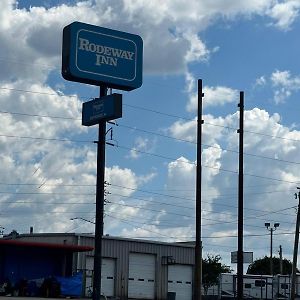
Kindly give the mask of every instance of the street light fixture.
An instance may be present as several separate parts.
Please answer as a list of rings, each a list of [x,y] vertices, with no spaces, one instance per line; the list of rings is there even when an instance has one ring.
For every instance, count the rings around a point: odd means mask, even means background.
[[[270,241],[270,275],[273,275],[273,259],[272,255],[273,247],[273,232],[279,227],[280,223],[274,223],[272,228],[271,225],[271,224],[267,222],[266,224],[265,222],[265,226],[270,233],[271,240]]]

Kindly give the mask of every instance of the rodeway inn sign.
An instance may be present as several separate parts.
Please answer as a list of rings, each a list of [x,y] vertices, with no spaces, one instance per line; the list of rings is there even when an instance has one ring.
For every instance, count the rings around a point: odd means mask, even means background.
[[[140,36],[132,34],[78,22],[74,22],[64,28],[63,33],[62,76],[67,80],[97,85],[104,85],[108,87],[129,91],[137,88],[142,85],[143,42]]]

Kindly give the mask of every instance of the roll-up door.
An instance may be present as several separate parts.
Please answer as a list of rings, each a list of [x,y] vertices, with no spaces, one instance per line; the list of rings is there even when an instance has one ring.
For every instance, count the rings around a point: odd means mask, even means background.
[[[128,298],[145,299],[155,299],[155,266],[156,258],[154,255],[144,254],[130,253],[129,260],[129,265],[128,288]]]
[[[103,258],[102,257],[101,284],[101,294],[107,296],[111,297],[115,295],[115,259]],[[93,273],[94,261],[94,257],[90,256],[86,256],[86,296],[90,296],[91,293],[93,289]]]
[[[168,268],[168,292],[175,292],[176,294],[176,300],[191,300],[192,298],[192,277],[193,271],[192,266],[184,265],[169,265]]]

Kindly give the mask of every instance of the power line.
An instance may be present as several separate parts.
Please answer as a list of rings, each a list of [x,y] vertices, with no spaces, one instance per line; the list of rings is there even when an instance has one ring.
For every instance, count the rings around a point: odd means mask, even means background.
[[[34,94],[48,95],[53,96],[63,97],[74,98],[78,98],[78,96],[74,95],[62,95],[58,90],[56,93],[52,93],[46,92],[36,91],[21,89],[12,88],[4,87],[0,87],[0,90],[7,90],[17,92],[29,93]]]
[[[196,145],[196,142],[195,142],[188,140],[177,138],[163,134],[153,132],[135,127],[130,126],[121,124],[118,123],[118,127],[121,127],[146,133],[162,137],[179,141],[189,143]],[[300,162],[290,161],[282,159],[264,156],[263,155],[255,154],[244,152],[243,154],[247,156],[251,156],[270,160],[294,164],[300,164]],[[202,146],[230,152],[238,154],[240,152],[237,150],[235,150],[217,146],[209,144],[203,144],[202,142]]]
[[[178,238],[168,236],[160,233],[161,232],[156,232],[151,230],[136,226],[137,225],[130,223],[132,222],[128,222],[120,218],[114,217],[108,214],[105,215],[114,219],[116,219],[122,222],[123,223],[136,227],[145,231],[150,232],[156,234],[160,235],[158,236],[164,236],[162,237],[176,239]],[[146,225],[148,224],[143,224]]]
[[[171,198],[188,201],[195,201],[195,199],[191,198],[182,197],[180,196],[172,195],[161,193],[150,191],[142,189],[133,188],[115,184],[109,183],[105,183],[109,186],[114,187],[125,189],[137,192],[141,192],[154,195]],[[215,203],[215,205],[219,205],[231,207],[236,208],[238,207],[234,206],[233,206],[225,204],[221,204]],[[262,212],[262,210],[256,209],[245,208],[245,209],[250,210],[257,212]],[[202,202],[211,204],[211,202],[205,201]],[[263,211],[267,213],[269,212],[267,211]],[[283,210],[285,209],[281,209],[281,211]],[[291,209],[290,207],[289,209]]]
[[[173,237],[167,236],[157,232],[154,232],[151,230],[138,226],[137,225],[132,223],[133,222],[128,222],[128,221],[121,218],[110,216],[112,215],[107,214],[106,215],[110,217],[118,220],[123,223],[128,224],[135,227],[145,231],[147,231],[157,234],[161,236],[164,236],[168,238],[175,238]],[[144,223],[140,223],[143,225],[147,226],[150,224]],[[205,237],[208,238],[214,238],[212,237]],[[176,229],[176,227],[175,227],[171,229]],[[264,237],[267,234],[263,234]],[[245,236],[249,236],[251,235],[247,235]],[[256,236],[260,236],[262,235],[258,235]],[[227,237],[231,237],[233,236],[229,236]],[[222,239],[224,237],[223,235]],[[136,221],[135,223],[137,223]]]
[[[111,201],[109,201],[109,203],[133,208],[136,208],[148,211],[162,212],[162,210],[155,210],[147,208],[141,206],[125,205],[122,203],[115,202]],[[271,214],[283,214],[279,211],[274,211],[276,212],[269,212],[262,215],[254,216],[250,216],[246,218],[243,219],[245,220],[254,219],[263,220],[265,220],[260,217]],[[224,221],[216,222],[208,224],[204,224],[207,226],[230,224],[236,223],[236,219],[231,221]],[[210,212],[216,214],[227,214],[233,217],[236,216],[229,213],[221,212],[213,212],[206,210],[203,211]],[[189,216],[175,213],[178,215],[180,215],[184,217],[188,217],[194,219],[196,218],[193,216]],[[232,207],[236,208],[236,206],[233,206],[224,204],[220,204],[218,205],[228,207]],[[261,226],[247,224],[247,226],[261,228]],[[202,217],[202,219],[210,221],[215,219],[208,218]],[[156,203],[168,205],[167,203],[155,201]],[[281,221],[281,223],[292,224],[291,222]],[[135,199],[137,198],[124,196],[125,197],[131,199]],[[166,214],[174,214],[171,212],[167,211]],[[153,202],[153,200],[149,200],[149,202]],[[252,210],[250,209],[245,209],[248,210]],[[143,200],[146,201],[148,200]],[[272,221],[274,220],[269,220]]]
[[[94,141],[88,140],[74,140],[70,139],[48,138],[38,137],[24,136],[10,135],[0,134],[0,137],[14,138],[27,139],[38,140],[53,141],[70,143],[94,143]],[[157,157],[170,160],[176,160],[176,159],[161,155],[140,150],[124,146],[118,145],[112,145],[119,148],[128,150]],[[300,164],[300,162],[286,160],[275,158],[260,155],[256,154],[246,153],[244,151],[244,155],[256,157],[269,160],[287,163],[294,164]],[[238,151],[219,147],[213,145],[201,144],[204,146],[214,148],[221,150],[232,152],[238,154]],[[215,168],[221,171],[238,173],[236,172],[238,171],[233,171],[220,168]],[[196,163],[189,162],[185,161],[181,161],[184,163],[192,164],[196,165]],[[188,141],[175,138],[175,140],[181,140],[179,141],[190,142]],[[209,168],[214,168],[206,165],[201,165],[204,167]],[[251,175],[245,173],[245,175],[250,176],[254,176],[256,175]],[[173,138],[163,135],[159,135],[164,137]],[[259,177],[262,178],[270,179],[272,178],[263,177]],[[298,182],[289,182],[292,183],[297,183],[298,185]],[[278,180],[276,179],[271,179],[274,180]]]
[[[203,236],[204,239],[210,239],[214,238],[215,239],[232,238],[237,238],[237,235],[224,235],[222,236]],[[265,233],[263,234],[246,234],[243,236],[248,237],[259,237],[266,236],[269,234]],[[295,234],[292,232],[285,232],[283,233],[278,233],[273,235],[288,235]],[[126,222],[128,224],[134,227],[138,227],[136,225],[129,222]],[[192,238],[194,239],[196,237],[176,237],[179,238]],[[148,231],[147,230],[143,228],[139,228],[144,230]],[[126,223],[124,221],[120,221],[122,222]],[[166,236],[169,238],[170,238],[170,236]],[[148,224],[143,224],[146,225]]]
[[[118,124],[118,126],[125,128],[134,130],[150,134],[183,142],[194,144],[196,144],[195,142],[166,135],[134,127],[122,124]],[[26,116],[31,116],[47,118],[52,118],[68,120],[76,120],[81,121],[81,119],[69,117],[62,117],[42,115],[23,113],[15,113],[4,111],[0,111],[0,113],[11,114],[21,115]],[[256,157],[275,161],[294,164],[300,164],[300,162],[291,161],[277,158],[269,157],[261,155],[244,152],[244,155]],[[69,141],[74,142],[87,143],[92,141],[80,141],[64,139],[54,139],[26,137],[7,135],[0,135],[0,136],[13,137],[37,139],[56,141],[68,142]],[[283,137],[278,137],[266,134],[259,133],[251,131],[243,130],[247,132],[254,134],[262,135],[274,138],[277,138],[299,142],[300,140],[291,139]],[[218,147],[213,145],[201,144],[204,146],[234,153],[239,153],[238,151],[222,147]],[[223,127],[229,129],[236,130],[236,128],[229,127],[208,123],[204,123],[212,126]]]
[[[50,183],[46,183],[42,185],[44,186],[59,187],[96,187],[96,184],[82,184],[78,183],[74,184],[65,184],[61,183],[55,184]],[[0,182],[0,185],[15,186],[40,186],[40,183],[16,183],[4,182]],[[265,184],[259,185],[261,184],[254,185],[250,185],[244,187],[250,188],[269,187],[269,186],[278,185],[277,183],[270,183],[269,184]],[[168,191],[183,192],[193,192],[196,190],[192,189],[168,189]],[[237,187],[226,187],[222,189],[234,190],[237,190]],[[261,192],[262,194],[267,193],[285,192],[283,191],[269,191],[267,192]],[[147,190],[150,192],[160,191],[162,190],[164,191],[166,189],[154,189],[152,190]],[[211,187],[211,188],[207,187],[206,189],[203,189],[203,191],[212,190],[210,189],[215,189],[215,187]],[[227,194],[226,196],[229,195],[236,195],[234,194]],[[224,195],[221,194],[217,196],[224,196]],[[292,183],[286,183],[289,184],[294,184]],[[128,187],[123,187],[126,188]],[[285,190],[288,191],[290,190]]]
[[[81,143],[94,143],[93,141],[81,140],[75,140],[65,139],[51,138],[35,137],[14,135],[10,135],[0,134],[0,137],[16,138],[25,139],[39,140],[52,141],[64,142]]]
[[[146,154],[152,156],[169,160],[175,160],[178,162],[180,162],[196,166],[198,164],[188,161],[178,160],[178,159],[165,156],[148,152],[140,150],[130,148],[125,146],[119,145],[112,145],[115,147],[127,150],[134,151],[139,153]],[[248,173],[244,173],[244,176],[254,177],[262,179],[272,180],[280,182],[290,183],[299,184],[299,181],[291,181],[275,178],[264,176],[253,174]],[[207,168],[229,173],[238,174],[238,171],[230,170],[222,168],[215,167],[207,165],[202,165],[203,168]]]
[[[260,195],[278,193],[284,193],[289,192],[294,190],[295,189],[286,190],[276,190],[260,192],[250,192],[243,194],[247,196],[256,195]],[[237,197],[237,195],[232,193],[233,194],[207,194],[205,195],[206,197],[229,198]],[[132,190],[136,191],[139,191],[147,193],[155,194],[169,197],[168,196],[172,197],[174,195],[166,194],[162,194],[157,192],[146,190],[136,189],[132,189]],[[131,190],[130,188],[124,186],[120,186],[113,184],[109,184],[107,185],[112,185],[112,187],[117,187]],[[195,199],[193,198],[189,198],[183,197],[179,199],[181,199],[191,201],[195,201]],[[210,203],[211,202],[205,201],[202,202],[206,203]],[[177,192],[181,190],[176,190]],[[175,196],[173,197],[177,197],[179,196]]]
[[[109,201],[110,203],[118,205],[124,206],[146,210],[152,211],[161,212],[161,210],[155,210],[139,206],[127,205],[122,204],[124,203],[120,203]],[[261,219],[262,221],[261,217],[267,215],[275,213],[281,214],[281,211],[283,210],[277,210],[279,211],[267,212],[261,216],[262,215],[256,216],[252,216],[245,218],[244,219],[244,220],[253,219]],[[223,224],[224,226],[225,223],[228,224],[236,223],[236,220],[232,220],[234,221],[226,221],[216,222],[209,224],[207,224],[207,226],[210,225],[210,226],[214,225]],[[234,206],[223,204],[218,204],[221,206],[232,207],[236,208],[236,206]],[[292,224],[294,223],[289,222],[281,221],[281,223]],[[259,227],[260,229],[260,226],[252,225],[248,225],[246,226]],[[207,218],[203,218],[203,219],[208,220],[215,220],[213,219]],[[164,204],[169,205],[163,202],[157,202],[160,204]],[[171,212],[170,212],[166,212],[166,214],[175,214]],[[187,215],[178,214],[176,215],[181,215],[185,217],[187,217],[187,216]],[[124,196],[127,198],[130,198],[137,199],[133,197],[128,197]],[[219,212],[219,214],[223,214],[225,212]],[[195,218],[192,216],[188,216],[189,218]],[[288,208],[286,209],[282,209],[284,210],[290,209],[292,208]],[[246,209],[249,210],[253,210],[255,209]],[[254,210],[256,211],[260,211],[261,210]],[[152,202],[152,200],[148,200],[150,201]],[[210,211],[204,210],[208,212]],[[148,201],[147,200],[143,200],[146,201]],[[283,214],[286,215],[288,214]]]
[[[195,121],[194,119],[188,118],[173,114],[166,113],[159,111],[147,108],[141,107],[134,105],[124,104],[125,106],[140,110],[151,112],[157,114],[174,118],[179,119],[185,120],[188,121]]]
[[[61,192],[20,192],[4,191],[0,191],[0,194],[26,195],[62,195],[91,196],[95,196],[95,193],[83,193]],[[115,184],[108,183],[106,182],[107,185],[115,188],[131,190],[135,192],[141,192],[159,196],[166,197],[176,198],[182,200],[191,201],[195,202],[195,199],[167,194],[141,189],[133,188],[128,187]],[[35,183],[37,184],[31,183],[6,183],[0,182],[0,185],[16,186],[38,186],[41,184]],[[77,186],[79,187],[84,186],[91,187],[95,187],[95,185],[87,184],[80,184],[76,185],[72,184],[45,184],[45,186],[63,186],[72,187]],[[268,193],[275,193],[288,192],[288,189],[283,191],[275,191],[257,192],[244,194],[247,195],[256,195]],[[134,197],[114,193],[111,195],[116,195],[121,197],[125,197],[132,198],[139,200],[147,201],[147,199]],[[216,197],[231,197],[235,196],[235,194],[220,194]],[[211,197],[216,195],[206,195],[207,197]],[[202,201],[205,203],[210,203],[212,202],[206,201]],[[183,206],[174,205],[174,206],[183,207]],[[263,210],[254,210],[260,212]],[[279,211],[285,210],[284,208]],[[270,212],[266,211],[268,213]],[[250,209],[253,210],[255,209]]]
[[[56,195],[81,196],[95,196],[95,193],[82,193],[60,192],[22,192],[0,191],[0,194],[23,195]],[[110,186],[129,190],[142,192],[154,195],[162,196],[163,197],[168,197],[183,200],[190,201],[194,201],[194,199],[172,195],[154,192],[148,191],[147,190],[135,189],[119,185],[111,184],[107,184],[110,185]],[[115,193],[112,195],[115,195],[121,197],[133,198],[133,199],[145,201],[149,201],[149,200],[141,198],[125,196],[120,194]],[[171,205],[174,207],[178,207],[192,209],[194,208],[188,207],[187,207],[180,205],[165,203],[164,203],[160,201],[159,204]],[[221,204],[215,203],[215,205],[218,205],[228,207],[236,208],[236,206],[225,204]],[[263,212],[260,210],[248,208],[247,208],[245,209],[257,212]],[[285,215],[288,215],[281,212],[286,209],[282,209],[278,211],[275,213],[277,213]],[[275,212],[265,211],[266,215],[268,215]],[[207,201],[203,201],[204,203],[208,203],[210,204],[211,203]],[[152,202],[156,202],[158,201],[152,200]],[[275,192],[282,192],[280,191],[272,191]],[[251,193],[254,194],[261,194],[259,193]],[[230,195],[222,195],[225,196],[232,196]],[[287,208],[290,209],[292,208]]]
[[[97,194],[93,193],[79,193],[61,192],[26,192],[20,192],[22,193],[17,192],[5,191],[0,191],[0,194],[4,194],[21,195],[61,195],[84,196],[94,196]]]
[[[7,90],[19,92],[38,94],[45,95],[49,95],[61,97],[70,97],[72,98],[87,99],[91,97],[79,97],[75,95],[63,95],[58,91],[55,93],[44,92],[34,91],[22,89],[9,88],[5,87],[0,87],[0,90]],[[155,110],[147,108],[137,106],[123,103],[125,104],[122,105],[137,109],[151,112],[153,113],[162,115],[174,118],[181,119],[189,121],[195,121],[196,123],[196,119],[186,118],[178,115],[170,114]],[[284,137],[271,135],[252,131],[248,130],[244,130],[244,132],[248,132],[248,133],[260,135],[272,138],[282,139],[286,140],[290,140],[296,142],[300,142],[300,140],[296,139],[292,139]],[[216,124],[206,122],[203,124],[212,126],[219,127],[236,131],[238,128]],[[5,112],[3,113],[7,113],[9,112]]]
[[[6,201],[3,203],[16,205],[17,204],[31,204],[54,205],[95,205],[95,203],[93,202],[56,202],[58,201],[52,202],[46,202],[22,200],[12,202]],[[169,205],[175,207],[179,207],[189,209],[194,209],[190,207],[181,206],[173,204],[163,202],[159,201],[143,199],[116,194],[117,196],[126,197],[124,198],[134,199],[151,202],[157,203],[163,205]],[[140,209],[144,210],[149,211],[161,212],[161,210],[156,210],[143,207],[144,206],[124,205],[123,203],[119,203],[110,201],[107,202],[110,203],[117,205]],[[234,221],[227,221],[215,222],[211,224],[205,224],[205,226],[209,226],[221,224],[223,225],[226,224],[231,224],[236,222],[236,220],[232,220]],[[185,217],[194,218],[194,217],[186,215],[175,213],[170,212],[166,212],[166,214],[173,214]],[[287,208],[278,211],[270,212],[267,213],[262,215],[263,216],[266,215],[274,213],[278,213],[281,211],[286,210],[291,208]],[[213,213],[222,214],[228,214],[234,216],[233,214],[222,212],[214,212],[206,210],[204,211]],[[260,216],[254,216],[256,217],[250,217],[244,219],[259,219]],[[260,228],[260,226],[253,225],[247,224],[247,226]],[[202,219],[209,220],[213,220],[215,219],[208,218],[204,218]],[[282,223],[286,223],[290,224],[292,223],[281,221]],[[225,205],[223,206],[229,206],[227,205],[223,204]],[[61,213],[65,213],[63,212],[58,212]]]
[[[10,135],[0,134],[0,136],[4,137],[13,138],[29,139],[38,140],[55,141],[62,142],[83,143],[94,143],[93,141],[87,140],[78,140],[66,139],[50,138],[38,137],[24,136]],[[170,136],[144,130],[133,127],[121,125],[119,124],[118,126],[129,128],[140,131],[159,136],[179,141],[184,142],[195,144],[195,142],[190,141],[182,139],[176,138]],[[281,162],[293,164],[300,164],[300,162],[292,161],[276,158],[269,157],[261,155],[249,153],[244,152],[244,155],[251,156],[264,159]],[[236,150],[234,150],[226,148],[213,145],[205,144],[201,144],[204,146],[209,148],[213,148],[234,153],[240,153]],[[127,147],[129,150],[138,152],[139,150],[132,148]],[[119,146],[120,148],[124,148],[124,146]],[[158,157],[162,157],[161,155]],[[67,119],[69,118],[64,118]],[[147,152],[142,152],[145,153]]]
[[[46,118],[55,119],[72,120],[76,120],[81,121],[81,118],[68,117],[60,116],[44,115],[36,114],[24,113],[18,112],[0,111],[1,114],[8,114],[15,115],[26,116],[33,117]]]

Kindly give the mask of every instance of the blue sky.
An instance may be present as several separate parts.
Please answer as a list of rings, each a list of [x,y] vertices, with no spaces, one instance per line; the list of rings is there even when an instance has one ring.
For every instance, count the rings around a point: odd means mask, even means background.
[[[112,124],[114,147],[107,145],[106,162],[107,200],[104,232],[110,235],[168,241],[188,241],[194,239],[195,204],[196,126],[195,128],[197,79],[202,79],[204,88],[203,165],[203,226],[202,230],[204,253],[220,254],[226,264],[230,264],[230,252],[237,249],[237,223],[238,113],[239,90],[245,91],[245,228],[245,251],[253,251],[255,259],[269,254],[269,234],[264,226],[264,222],[281,222],[274,236],[274,255],[282,244],[284,257],[291,259],[292,255],[297,201],[293,196],[300,181],[298,166],[300,162],[299,93],[300,89],[299,34],[299,16],[300,2],[296,0],[276,1],[190,1],[188,6],[182,1],[103,0],[87,1],[25,1],[3,0],[0,5],[0,109],[2,121],[0,141],[0,184],[1,225],[7,234],[14,229],[21,233],[28,232],[31,225],[36,232],[94,232],[93,224],[74,218],[94,219],[96,152],[97,127],[81,127],[81,103],[99,95],[98,87],[63,80],[60,72],[62,28],[75,20],[140,35],[144,41],[144,71],[142,88],[129,92],[115,91],[123,93],[123,117],[117,121],[118,126]]]

